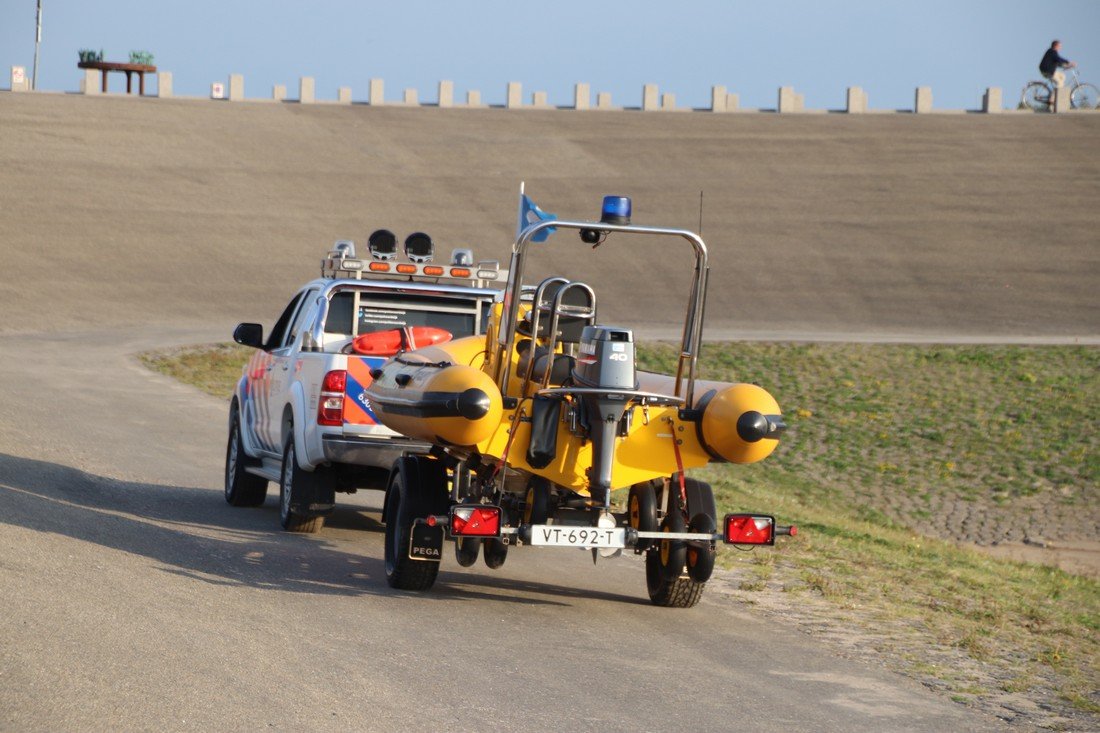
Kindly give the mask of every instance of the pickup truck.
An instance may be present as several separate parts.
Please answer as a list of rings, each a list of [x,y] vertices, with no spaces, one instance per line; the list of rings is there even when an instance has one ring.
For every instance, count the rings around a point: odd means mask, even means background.
[[[388,230],[377,230],[369,239],[370,259],[357,259],[354,242],[340,240],[321,262],[321,277],[299,288],[265,339],[261,324],[241,323],[234,331],[234,341],[256,349],[235,387],[229,411],[224,494],[228,504],[240,507],[260,506],[265,501],[269,481],[279,485],[281,525],[290,532],[317,532],[335,505],[335,493],[369,489],[385,490],[391,466],[405,453],[427,453],[431,445],[401,435],[379,423],[363,390],[372,382],[372,371],[396,353],[441,341],[483,333],[493,304],[500,302],[507,275],[495,260],[474,263],[470,249],[455,250],[448,265],[432,264],[434,246],[429,236],[418,232],[405,239],[405,261],[398,261],[397,238]]]

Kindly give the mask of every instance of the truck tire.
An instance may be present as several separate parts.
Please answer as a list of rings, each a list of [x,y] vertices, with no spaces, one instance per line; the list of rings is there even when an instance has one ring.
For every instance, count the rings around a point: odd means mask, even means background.
[[[297,463],[293,430],[290,430],[284,445],[282,470],[280,476],[280,523],[285,530],[298,533],[317,533],[324,524],[324,516],[310,516],[300,513],[295,507],[300,506],[303,502],[307,503],[310,495],[308,483],[314,478],[301,468]]]
[[[224,490],[225,499],[230,505],[240,507],[254,507],[263,504],[267,493],[268,481],[262,477],[247,473],[245,469],[246,455],[243,449],[239,412],[235,404],[231,414],[226,456]]]
[[[416,456],[401,459],[397,463],[387,493],[384,512],[385,534],[385,572],[388,584],[395,589],[420,591],[429,589],[435,582],[441,564],[436,561],[415,560],[407,556],[413,520],[437,513],[450,500],[446,490],[446,477],[441,462]]]

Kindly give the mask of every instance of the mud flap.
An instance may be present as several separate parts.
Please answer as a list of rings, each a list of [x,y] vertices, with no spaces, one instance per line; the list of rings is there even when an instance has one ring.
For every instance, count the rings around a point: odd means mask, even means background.
[[[531,427],[530,440],[526,458],[529,465],[534,468],[539,469],[546,467],[553,461],[556,455],[556,442],[561,405],[561,400],[535,396],[532,401]]]
[[[433,527],[422,521],[417,521],[412,527],[410,534],[409,552],[408,557],[413,560],[421,561],[440,562],[442,557],[442,551],[444,540],[444,531],[441,525]]]

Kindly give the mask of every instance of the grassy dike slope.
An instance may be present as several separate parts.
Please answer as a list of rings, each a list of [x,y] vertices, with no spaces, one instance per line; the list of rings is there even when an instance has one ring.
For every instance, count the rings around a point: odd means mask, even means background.
[[[336,237],[363,239],[375,227],[430,232],[444,249],[472,245],[480,256],[506,257],[513,230],[519,180],[543,207],[564,216],[595,217],[603,193],[633,195],[637,222],[696,228],[700,190],[705,193],[704,234],[713,255],[708,320],[712,335],[734,332],[1096,336],[1100,331],[1100,252],[1095,202],[1100,199],[1100,115],[800,115],[480,110],[218,102],[43,94],[0,94],[0,306],[6,315],[0,329],[21,331],[135,323],[271,321],[292,287],[315,273],[318,258]],[[603,317],[660,331],[679,327],[686,290],[686,249],[654,239],[591,250],[574,241],[550,249],[542,264],[595,285]],[[674,276],[660,275],[665,262],[678,267]]]

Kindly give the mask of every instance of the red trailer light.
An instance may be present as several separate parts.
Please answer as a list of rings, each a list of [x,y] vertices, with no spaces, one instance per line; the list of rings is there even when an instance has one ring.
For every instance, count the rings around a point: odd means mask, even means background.
[[[501,508],[496,506],[476,505],[457,505],[451,508],[450,529],[452,536],[493,537],[499,537],[501,532]]]
[[[724,518],[724,541],[728,544],[773,545],[775,541],[775,517],[764,515],[740,514],[729,514]]]

